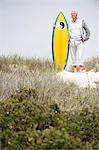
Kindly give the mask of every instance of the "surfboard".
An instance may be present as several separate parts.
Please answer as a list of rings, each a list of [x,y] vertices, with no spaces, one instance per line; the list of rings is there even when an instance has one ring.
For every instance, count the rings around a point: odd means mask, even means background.
[[[53,29],[52,38],[52,56],[53,62],[55,65],[56,66],[62,70],[66,67],[68,59],[69,52],[68,39],[68,24],[65,17],[62,12],[60,12],[56,19]]]

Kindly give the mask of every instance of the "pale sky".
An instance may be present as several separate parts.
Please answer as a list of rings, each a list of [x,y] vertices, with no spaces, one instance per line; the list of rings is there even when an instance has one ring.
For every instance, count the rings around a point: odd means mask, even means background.
[[[83,56],[85,60],[87,58],[90,57],[95,56],[99,54],[99,23],[99,0],[0,0],[0,55],[10,55],[17,54],[23,56],[47,58],[52,58],[52,50],[51,46],[52,36],[52,28],[56,18],[60,11],[62,11],[68,22],[70,19],[70,13],[73,8],[77,9],[79,14],[79,18],[84,19],[85,21],[88,25],[90,29],[91,33],[91,37],[89,41],[84,44],[84,52]]]

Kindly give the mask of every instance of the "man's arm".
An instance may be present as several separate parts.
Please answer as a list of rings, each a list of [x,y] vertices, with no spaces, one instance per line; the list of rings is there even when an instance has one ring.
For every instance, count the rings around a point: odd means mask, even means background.
[[[83,41],[87,41],[89,39],[90,35],[90,31],[87,25],[83,19],[82,22],[82,27],[86,34],[85,35]]]

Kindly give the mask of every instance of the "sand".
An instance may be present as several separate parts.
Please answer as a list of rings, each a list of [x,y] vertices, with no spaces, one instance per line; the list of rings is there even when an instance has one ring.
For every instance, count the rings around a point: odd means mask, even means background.
[[[73,82],[74,83],[80,87],[85,88],[86,87],[97,88],[95,87],[99,86],[99,72],[89,72],[91,71],[87,72],[79,73],[80,72],[75,73],[71,72],[64,71],[57,73],[57,76],[59,80],[63,80],[65,82],[70,83],[68,82]]]

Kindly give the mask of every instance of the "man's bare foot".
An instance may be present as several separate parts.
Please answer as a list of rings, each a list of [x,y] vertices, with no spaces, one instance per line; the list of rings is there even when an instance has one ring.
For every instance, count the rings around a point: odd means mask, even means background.
[[[77,66],[75,65],[76,66],[72,66],[72,72],[75,72],[76,74],[77,70]]]
[[[85,66],[83,65],[79,65],[78,68],[78,72],[86,72]]]

